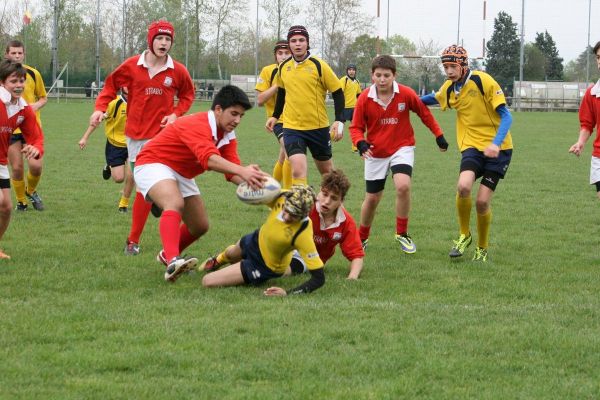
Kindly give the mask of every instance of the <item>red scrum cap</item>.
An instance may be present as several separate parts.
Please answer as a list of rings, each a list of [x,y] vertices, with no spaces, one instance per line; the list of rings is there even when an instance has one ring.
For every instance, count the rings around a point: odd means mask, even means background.
[[[173,41],[174,39],[174,28],[172,24],[165,20],[158,20],[160,21],[155,21],[150,24],[148,28],[148,33],[147,37],[148,45],[149,49],[154,53],[152,44],[155,37],[159,35],[165,35],[170,36]]]

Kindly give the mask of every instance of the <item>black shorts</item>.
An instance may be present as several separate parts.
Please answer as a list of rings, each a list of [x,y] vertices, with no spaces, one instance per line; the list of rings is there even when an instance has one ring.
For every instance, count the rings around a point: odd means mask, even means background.
[[[10,189],[11,185],[10,184],[10,179],[0,179],[0,189]]]
[[[105,148],[105,154],[106,164],[112,167],[120,166],[125,164],[128,158],[128,154],[127,147],[119,147],[114,145],[107,140]]]
[[[342,116],[342,122],[351,121],[352,121],[353,118],[354,108],[344,108]]]
[[[22,142],[20,143],[24,144],[26,143],[25,139],[21,133],[17,134],[12,134],[10,138],[10,145],[11,145],[17,142]]]
[[[282,123],[278,123],[274,125],[273,129],[273,133],[276,137],[278,141],[283,137],[283,125]]]
[[[283,129],[284,146],[288,157],[298,154],[306,154],[307,146],[310,151],[313,158],[319,161],[326,161],[332,158],[332,152],[330,135],[329,131],[329,127],[309,130],[298,130],[286,128]]]
[[[281,274],[277,274],[266,265],[259,250],[258,239],[259,230],[257,230],[252,233],[246,235],[240,239],[240,246],[242,250],[241,271],[245,284],[258,285],[268,280],[282,276]]]
[[[498,158],[489,158],[484,156],[483,152],[473,148],[468,148],[462,152],[462,157],[460,167],[460,172],[468,170],[473,171],[475,174],[477,179],[484,175],[486,171],[492,172],[496,174],[501,178],[503,178],[509,166],[512,155],[512,149],[506,150],[500,150]]]

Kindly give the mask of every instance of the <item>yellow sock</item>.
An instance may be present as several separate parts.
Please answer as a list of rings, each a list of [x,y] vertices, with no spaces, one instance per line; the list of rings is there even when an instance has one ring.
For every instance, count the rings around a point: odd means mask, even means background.
[[[15,180],[11,179],[11,184],[13,188],[17,202],[26,203],[25,187],[25,183],[24,180]]]
[[[282,178],[283,180],[282,185],[283,189],[288,189],[291,187],[292,181],[292,172],[291,165],[288,159],[285,159],[285,160],[282,167],[282,173],[283,177]]]
[[[477,225],[478,247],[482,248],[487,249],[489,244],[489,234],[492,218],[491,208],[484,214],[477,214]]]
[[[41,174],[40,176],[33,176],[28,170],[27,179],[27,194],[31,194],[35,192],[39,182],[41,178]]]
[[[471,213],[472,203],[471,197],[461,198],[457,192],[456,199],[456,203],[460,233],[466,235],[470,234],[470,217]]]
[[[222,252],[216,257],[217,263],[222,264],[226,263],[230,263],[232,261],[227,256],[227,252],[230,248],[236,246],[234,245],[230,245]]]
[[[307,178],[305,177],[301,178],[292,178],[292,185],[298,185],[307,186]]]
[[[283,175],[283,170],[282,172],[283,166],[279,161],[277,161],[274,166],[272,175],[274,179],[275,179],[281,183],[282,183]]]
[[[124,207],[126,207],[127,208],[129,204],[129,198],[122,196],[121,197],[119,203],[119,208]]]

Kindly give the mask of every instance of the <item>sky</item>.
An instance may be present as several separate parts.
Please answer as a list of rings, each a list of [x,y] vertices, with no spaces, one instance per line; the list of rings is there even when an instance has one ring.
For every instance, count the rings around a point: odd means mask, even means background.
[[[576,59],[585,49],[588,43],[588,15],[591,15],[590,43],[592,47],[600,38],[600,0],[591,0],[591,13],[588,13],[590,0],[409,0],[380,0],[380,16],[378,26],[379,36],[384,38],[388,35],[399,34],[408,38],[416,44],[421,40],[427,44],[431,39],[442,48],[457,42],[457,36],[471,57],[482,57],[482,39],[490,40],[494,29],[494,20],[500,11],[507,12],[518,25],[518,35],[521,31],[522,1],[525,6],[525,43],[534,41],[537,32],[548,31],[556,43],[559,55],[566,62]],[[377,0],[362,0],[364,11],[370,15],[377,17]],[[486,19],[483,18],[484,2],[486,6]],[[460,30],[458,25],[460,4]],[[389,5],[389,32],[388,27],[388,3]]]

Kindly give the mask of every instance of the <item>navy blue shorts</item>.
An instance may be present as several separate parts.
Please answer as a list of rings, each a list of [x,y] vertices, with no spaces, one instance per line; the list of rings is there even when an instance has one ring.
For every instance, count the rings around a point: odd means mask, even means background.
[[[503,178],[509,166],[512,155],[512,149],[506,150],[500,150],[498,158],[489,158],[484,156],[483,152],[473,148],[468,148],[462,152],[462,158],[460,166],[460,172],[467,170],[473,171],[475,174],[477,179],[484,175],[485,172],[492,172],[497,174],[501,178]]]
[[[22,134],[18,133],[20,134],[12,134],[10,138],[10,145],[19,141],[23,144],[27,143],[26,142]]]
[[[342,122],[351,121],[352,121],[353,118],[354,108],[344,108],[342,116]]]
[[[254,232],[244,236],[240,240],[240,246],[242,250],[241,271],[245,284],[258,285],[270,279],[281,277],[283,274],[277,274],[266,265],[260,251],[258,243],[258,238],[259,230],[255,230]]]
[[[299,130],[284,128],[283,131],[284,144],[286,152],[289,157],[296,154],[307,154],[307,146],[310,151],[313,158],[319,161],[326,161],[332,158],[332,152],[330,135],[329,131],[329,127],[309,130]]]
[[[118,147],[114,145],[107,140],[105,148],[105,156],[106,162],[110,167],[114,167],[124,165],[128,158],[128,154],[127,147]]]
[[[275,124],[273,128],[273,133],[276,137],[278,141],[283,137],[283,124],[281,123],[277,123],[279,124]]]

